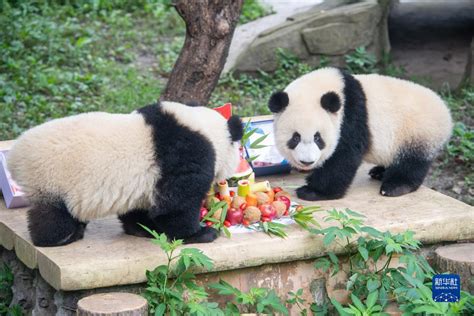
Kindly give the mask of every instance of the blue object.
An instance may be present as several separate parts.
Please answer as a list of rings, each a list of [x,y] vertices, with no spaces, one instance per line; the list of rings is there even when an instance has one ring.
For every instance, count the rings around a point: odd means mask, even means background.
[[[433,277],[432,282],[432,297],[435,302],[458,302],[460,298],[460,276],[456,274],[438,274]]]
[[[249,162],[254,172],[256,177],[277,174],[283,174],[291,172],[291,167],[287,160],[282,157],[280,158],[282,159],[280,163],[274,164],[267,166],[255,166],[253,162]],[[265,135],[265,132],[262,126],[267,125],[273,125],[273,120],[269,120],[255,121],[250,123],[249,129],[256,129],[255,134]],[[250,157],[249,152],[250,140],[245,145],[245,149],[247,157]],[[273,128],[271,128],[271,133],[273,132]]]

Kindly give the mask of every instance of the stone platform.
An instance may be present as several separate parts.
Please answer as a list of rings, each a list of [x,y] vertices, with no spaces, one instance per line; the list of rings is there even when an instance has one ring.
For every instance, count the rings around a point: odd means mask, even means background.
[[[165,254],[148,239],[125,235],[117,219],[111,218],[93,221],[88,225],[84,239],[66,246],[47,248],[33,246],[27,231],[26,209],[7,209],[0,199],[0,246],[12,252],[28,268],[39,273],[50,286],[60,293],[76,293],[80,290],[108,288],[124,285],[140,284],[146,281],[144,272],[166,262]],[[285,240],[258,232],[235,234],[230,238],[220,237],[214,243],[190,245],[201,250],[214,261],[214,273],[203,274],[199,279],[203,281],[229,277],[244,289],[251,285],[270,286],[278,284],[277,288],[293,290],[302,287],[309,288],[311,279],[318,276],[310,259],[323,256],[329,251],[341,252],[342,249],[323,247],[322,236],[313,236],[293,224],[287,228],[288,236]],[[344,199],[311,203],[294,199],[304,205],[320,205],[323,209],[349,208],[367,216],[366,224],[382,230],[397,232],[412,230],[425,245],[474,239],[474,207],[422,186],[417,192],[396,198],[383,197],[379,193],[380,182],[371,180],[367,174],[370,166],[365,164],[360,169],[354,183]],[[293,172],[289,175],[264,177],[274,186],[282,186],[294,195],[294,189],[304,183],[304,174]],[[322,218],[325,214],[321,212],[315,215],[324,228]],[[12,144],[0,142],[0,150]]]
[[[94,221],[88,225],[84,239],[66,246],[47,248],[33,246],[27,231],[26,218],[26,209],[6,209],[2,200],[0,206],[0,245],[9,250],[14,250],[18,258],[30,269],[38,269],[43,278],[56,289],[69,291],[139,283],[145,282],[145,271],[165,262],[165,257],[161,250],[147,239],[130,236],[124,234],[117,219],[111,218]],[[367,216],[366,223],[379,229],[397,232],[408,229],[416,232],[416,237],[424,243],[435,243],[470,239],[474,239],[474,208],[468,205],[424,187],[420,188],[417,192],[397,198],[382,197],[378,192],[380,183],[369,179],[367,173],[369,166],[362,166],[346,198],[338,200],[318,202],[324,209],[341,208],[349,208]],[[284,239],[273,238],[261,233],[235,234],[229,239],[223,236],[211,244],[191,245],[203,250],[215,263],[215,271],[224,271],[273,263],[309,259],[325,255],[328,249],[323,248],[321,236],[313,236],[293,225],[288,228],[288,237]],[[277,176],[265,177],[275,186],[283,186],[291,192],[304,182],[304,174],[293,173],[286,176]],[[320,220],[324,214],[320,213],[315,216]],[[306,206],[310,203],[296,200]]]

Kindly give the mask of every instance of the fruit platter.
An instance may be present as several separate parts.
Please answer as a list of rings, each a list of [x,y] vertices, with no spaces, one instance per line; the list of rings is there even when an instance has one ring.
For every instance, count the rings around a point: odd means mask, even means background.
[[[296,223],[306,228],[311,224],[317,225],[311,214],[319,209],[316,207],[304,207],[291,201],[291,197],[289,193],[280,187],[272,187],[269,181],[255,182],[251,176],[247,179],[239,180],[236,187],[230,187],[228,181],[224,180],[213,186],[202,204],[200,212],[200,217],[202,225],[210,226],[222,231],[229,237],[233,233],[239,233],[255,231],[262,231],[270,235],[282,237],[286,237],[285,228],[288,224]]]

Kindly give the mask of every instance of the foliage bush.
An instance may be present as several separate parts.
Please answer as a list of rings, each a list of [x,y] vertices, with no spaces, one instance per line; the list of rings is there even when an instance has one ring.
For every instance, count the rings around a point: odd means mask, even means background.
[[[420,249],[421,243],[414,238],[414,233],[410,231],[396,234],[389,232],[381,232],[372,227],[363,225],[363,215],[348,209],[344,211],[330,210],[324,222],[333,222],[337,224],[324,229],[309,229],[313,233],[323,235],[323,244],[327,247],[334,243],[344,247],[344,253],[350,253],[348,260],[349,267],[348,280],[346,289],[351,291],[352,304],[344,306],[332,298],[331,302],[340,315],[386,315],[382,312],[392,298],[396,300],[401,311],[406,315],[472,315],[474,311],[474,296],[466,292],[462,292],[460,301],[455,303],[438,303],[433,300],[431,289],[431,280],[435,272],[424,258],[416,252]],[[329,257],[316,260],[315,267],[328,271],[334,276],[340,269],[342,264],[337,256],[332,252],[328,252]],[[389,265],[394,258],[398,258],[399,265],[394,267]]]
[[[264,4],[260,3],[262,2],[258,0],[244,0],[242,8],[242,12],[239,21],[240,24],[244,24],[252,21],[272,13],[272,9]]]
[[[433,301],[431,289],[431,280],[435,272],[425,259],[419,254],[420,242],[414,238],[414,233],[410,231],[394,234],[388,231],[381,232],[372,227],[364,225],[364,216],[347,208],[345,211],[329,210],[324,220],[335,224],[322,229],[305,226],[310,233],[323,236],[323,245],[328,248],[335,244],[343,248],[343,254],[341,258],[332,252],[328,252],[328,257],[316,259],[315,268],[329,273],[331,278],[342,269],[348,272],[347,290],[351,292],[351,303],[345,306],[332,298],[329,304],[321,306],[305,301],[302,297],[304,289],[298,289],[288,293],[286,301],[280,299],[272,289],[262,288],[252,288],[247,292],[243,292],[224,281],[208,285],[208,289],[197,285],[192,271],[201,270],[211,270],[213,266],[212,260],[206,256],[199,250],[192,248],[184,248],[176,256],[176,252],[182,241],[168,242],[164,234],[160,234],[145,228],[153,237],[152,241],[160,246],[167,256],[168,262],[147,273],[148,282],[145,294],[154,315],[238,315],[245,312],[288,315],[288,308],[293,306],[299,310],[300,315],[308,315],[310,311],[317,315],[325,314],[330,310],[335,310],[341,315],[389,315],[383,312],[390,301],[396,301],[404,315],[472,315],[474,311],[474,296],[462,290],[460,302],[451,303],[438,303]],[[216,302],[209,302],[209,289],[214,290],[216,294],[226,296],[226,303],[222,309]],[[389,263],[398,260],[398,264],[394,266]]]
[[[129,112],[138,106],[153,102],[160,93],[162,86],[150,69],[141,69],[133,63],[151,46],[157,48],[158,34],[182,34],[183,30],[181,21],[174,10],[167,10],[162,1],[118,1],[71,1],[69,5],[60,5],[55,2],[11,1],[3,3],[0,16],[0,27],[2,31],[0,38],[0,119],[0,139],[14,138],[24,130],[52,118],[56,118],[88,111],[103,110],[118,112]]]
[[[9,266],[5,262],[0,269],[0,315],[13,316],[19,316],[23,315],[22,311],[19,305],[15,305],[10,307],[13,297],[12,287],[13,283],[13,279],[14,277],[12,272]]]
[[[217,303],[208,301],[209,294],[204,287],[196,284],[194,271],[198,269],[210,270],[213,266],[212,260],[199,250],[194,248],[184,248],[176,255],[177,248],[182,245],[182,239],[169,242],[164,234],[159,234],[144,227],[153,237],[152,242],[160,246],[167,256],[167,264],[158,266],[152,271],[147,271],[147,287],[144,295],[149,304],[151,315],[194,315],[198,316],[217,315],[240,315],[241,311],[271,313],[278,312],[288,315],[288,311],[273,290],[262,288],[251,288],[248,293],[239,290],[222,280],[216,284],[211,284],[210,288],[215,289],[219,294],[231,297],[223,310],[219,307]]]

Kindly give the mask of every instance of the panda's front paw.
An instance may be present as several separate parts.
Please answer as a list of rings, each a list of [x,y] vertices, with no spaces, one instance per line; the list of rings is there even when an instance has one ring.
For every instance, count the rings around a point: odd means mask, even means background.
[[[304,200],[313,201],[320,200],[323,198],[313,190],[308,186],[306,185],[301,187],[296,190],[297,197]]]
[[[184,239],[184,243],[186,244],[197,243],[208,243],[214,241],[218,236],[218,231],[215,229],[211,227],[202,227],[198,232],[193,235],[189,237]]]
[[[385,171],[385,167],[381,166],[374,166],[369,172],[369,174],[372,179],[379,180],[383,180],[383,178]]]

